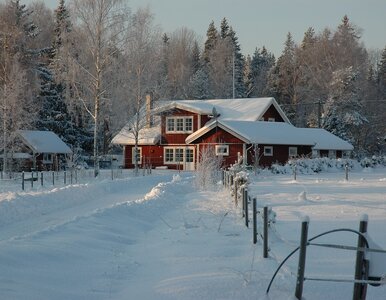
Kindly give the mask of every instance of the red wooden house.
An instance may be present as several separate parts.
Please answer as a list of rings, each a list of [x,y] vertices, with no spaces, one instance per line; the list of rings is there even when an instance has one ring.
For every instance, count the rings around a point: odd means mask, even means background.
[[[158,101],[158,107],[151,110],[153,118],[151,123],[148,110],[148,116],[143,118],[148,124],[138,132],[138,164],[142,166],[146,164],[156,167],[179,168],[185,170],[194,170],[199,160],[199,153],[205,147],[212,147],[216,155],[222,157],[224,166],[228,166],[241,158],[245,164],[251,165],[255,163],[257,156],[259,165],[268,166],[275,162],[284,163],[291,157],[306,156],[320,156],[341,157],[353,149],[353,146],[323,129],[309,128],[297,128],[292,125],[274,98],[248,98],[244,99],[189,100],[171,101]],[[112,143],[123,145],[124,149],[124,168],[133,168],[135,161],[135,140],[129,122],[114,138]],[[150,109],[150,103],[145,106]]]

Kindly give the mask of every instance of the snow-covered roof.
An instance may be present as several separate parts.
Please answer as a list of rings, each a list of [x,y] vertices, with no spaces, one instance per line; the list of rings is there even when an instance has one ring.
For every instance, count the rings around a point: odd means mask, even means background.
[[[139,131],[138,140],[138,145],[153,145],[157,144],[160,140],[161,136],[161,128],[160,124],[156,124],[158,125],[148,128],[144,128]],[[130,128],[129,124],[125,125],[119,133],[112,139],[112,144],[123,145],[135,145],[135,140],[134,135]]]
[[[26,145],[35,153],[50,153],[71,154],[72,151],[54,132],[50,131],[21,130],[18,130],[18,134]]]
[[[353,150],[353,146],[347,142],[323,129],[309,128],[298,128],[290,124],[283,122],[269,122],[231,121],[220,121],[214,121],[207,124],[199,130],[190,135],[186,139],[186,143],[190,144],[191,143],[204,134],[208,132],[217,126],[232,134],[241,140],[247,143],[267,144],[276,145],[307,145],[312,147],[317,150]]]
[[[33,157],[31,154],[27,153],[23,153],[17,152],[19,153],[10,153],[6,156],[9,158],[18,159],[29,159]],[[4,154],[2,154],[1,153],[0,158],[4,158]]]
[[[218,120],[233,120],[256,121],[260,120],[266,111],[273,105],[286,123],[291,123],[276,101],[273,97],[268,97],[264,98],[252,98],[230,99],[197,100],[188,100],[166,101],[164,105],[160,104],[163,102],[158,102],[158,106],[155,111],[159,113],[160,112],[176,109],[188,110],[196,113],[208,115],[211,115],[214,107],[219,115]]]

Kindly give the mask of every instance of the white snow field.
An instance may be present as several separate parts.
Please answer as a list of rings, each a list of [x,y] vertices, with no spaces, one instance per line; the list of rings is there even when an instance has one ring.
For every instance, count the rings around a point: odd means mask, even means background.
[[[276,213],[276,222],[269,230],[269,258],[263,258],[261,239],[253,246],[251,228],[245,227],[240,208],[235,208],[230,192],[220,184],[211,191],[198,191],[194,184],[194,173],[179,173],[166,170],[147,176],[70,185],[66,187],[13,189],[0,193],[0,299],[67,299],[249,299],[294,299],[298,253],[288,260],[276,277],[267,296],[266,290],[273,274],[282,260],[299,245],[301,220],[306,216],[310,217],[309,238],[325,231],[340,228],[358,229],[360,217],[366,213],[369,218],[368,234],[381,248],[386,249],[386,168],[379,168],[352,172],[347,182],[342,173],[320,173],[316,175],[298,175],[296,182],[288,175],[261,174],[251,178],[250,195],[257,198],[259,208],[269,204]],[[354,277],[355,251],[307,246],[306,277],[316,277],[345,279]],[[353,283],[311,281],[305,280],[303,296],[307,300],[352,299]],[[357,235],[347,232],[327,235],[314,242],[356,246]],[[386,284],[379,287],[368,286],[367,299],[386,299]],[[376,263],[384,263],[386,257]]]

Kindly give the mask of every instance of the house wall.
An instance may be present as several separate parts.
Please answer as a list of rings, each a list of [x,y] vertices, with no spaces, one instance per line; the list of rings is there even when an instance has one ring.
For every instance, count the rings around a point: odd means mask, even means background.
[[[270,117],[275,119],[275,122],[284,122],[283,118],[280,115],[274,106],[275,105],[271,105],[268,109],[264,114],[263,117],[264,121],[268,121]]]
[[[163,114],[161,117],[161,135],[162,137],[161,144],[185,144],[185,141],[186,137],[190,135],[192,133],[166,133],[166,118],[168,117],[189,116],[193,116],[193,132],[198,130],[198,115],[195,113],[178,109],[177,109],[175,110],[174,110],[168,114]],[[203,124],[201,120],[201,127],[202,125]]]
[[[147,163],[154,167],[162,166],[163,164],[163,147],[159,145],[142,145],[138,147],[142,148],[141,149],[142,158],[141,163],[138,165],[141,166]],[[134,168],[135,166],[132,162],[132,149],[135,147],[131,145],[126,145],[124,148],[124,168]]]
[[[243,155],[243,148],[244,142],[227,132],[220,128],[215,128],[210,131],[194,142],[199,144],[199,151],[202,151],[206,147],[211,147],[214,149],[215,145],[222,144],[229,146],[229,155],[223,157],[223,167],[227,167],[232,164],[234,164],[237,160],[239,155]]]
[[[298,157],[307,156],[311,157],[312,151],[311,146],[286,145],[278,145],[258,144],[259,154],[259,165],[265,167],[269,167],[274,163],[278,163],[282,164],[286,163],[289,159],[289,147],[297,147]],[[248,164],[253,165],[254,161],[254,154],[253,145],[249,145],[246,147],[250,150],[247,151],[248,160]],[[273,146],[273,156],[264,156],[264,146]]]

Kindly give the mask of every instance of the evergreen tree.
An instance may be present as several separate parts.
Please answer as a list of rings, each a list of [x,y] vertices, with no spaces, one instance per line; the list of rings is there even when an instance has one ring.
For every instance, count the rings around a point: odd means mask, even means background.
[[[204,61],[207,63],[208,63],[210,59],[209,58],[211,52],[212,52],[216,45],[219,38],[219,35],[217,29],[214,24],[214,21],[212,21],[209,25],[206,36],[207,38],[205,42],[203,56]]]
[[[193,46],[192,53],[192,62],[193,74],[194,74],[201,68],[201,64],[200,49],[197,41],[195,41]]]
[[[361,132],[364,124],[368,123],[367,119],[363,114],[363,109],[361,101],[357,79],[358,79],[358,72],[354,71],[352,67],[348,67],[348,68],[335,72],[333,76],[333,80],[331,84],[330,94],[324,108],[323,124],[322,125],[325,129],[347,141],[353,144],[357,151],[363,150],[363,146],[361,138],[363,132]]]
[[[224,17],[221,22],[220,29],[220,35],[221,39],[224,39],[229,36],[230,32],[230,29],[227,19]]]
[[[385,47],[382,52],[381,57],[378,68],[378,74],[377,79],[379,88],[380,98],[384,100],[386,99],[386,47]]]
[[[245,96],[248,98],[250,98],[254,91],[253,77],[252,66],[252,60],[249,54],[247,57],[245,61],[244,70],[244,78],[245,92]]]
[[[285,43],[285,47],[281,55],[278,59],[276,65],[272,70],[269,76],[269,88],[272,94],[282,106],[290,119],[296,123],[296,106],[298,103],[298,74],[298,68],[295,53],[296,47],[292,37],[291,33],[288,33]]]
[[[70,17],[65,5],[65,1],[61,0],[58,7],[55,11],[55,34],[53,38],[51,51],[49,53],[49,59],[48,63],[40,65],[39,70],[41,87],[38,99],[42,106],[36,126],[40,130],[47,130],[52,131],[71,147],[79,147],[83,150],[87,150],[91,149],[92,137],[81,125],[82,121],[77,124],[73,121],[80,118],[76,116],[77,110],[75,109],[70,113],[68,109],[69,100],[65,97],[71,97],[72,93],[70,87],[67,83],[68,61],[66,58],[66,49],[69,45],[70,41],[68,36],[71,31],[71,26]]]
[[[234,95],[237,98],[242,98],[245,96],[244,75],[244,66],[245,60],[243,55],[241,52],[241,48],[235,31],[230,26],[229,31],[227,38],[230,39],[232,48],[233,48],[233,54],[232,61],[233,67],[232,72],[234,72],[234,84],[235,88]]]
[[[208,73],[205,67],[198,69],[193,75],[190,80],[189,85],[189,98],[203,100],[212,98],[212,95],[210,91],[210,80],[208,74]]]
[[[268,96],[267,87],[268,78],[270,70],[274,67],[275,63],[275,58],[273,54],[271,54],[263,45],[263,49],[256,49],[251,60],[252,84],[253,90],[250,96],[253,97],[259,97]]]

